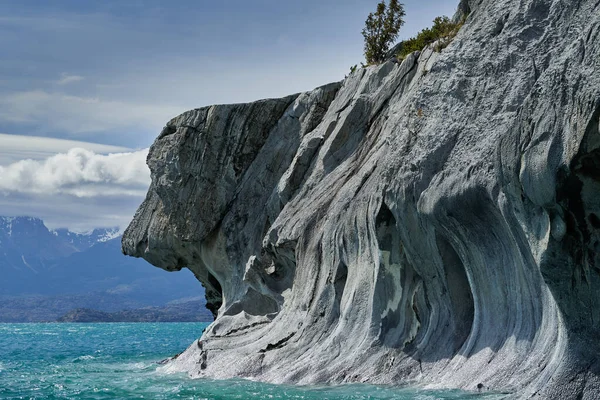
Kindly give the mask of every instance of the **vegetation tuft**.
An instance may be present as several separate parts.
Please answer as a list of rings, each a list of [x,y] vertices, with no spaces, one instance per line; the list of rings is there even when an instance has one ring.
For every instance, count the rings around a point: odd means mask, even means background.
[[[390,47],[397,38],[404,21],[405,14],[404,7],[398,0],[390,0],[388,5],[385,0],[381,0],[377,5],[376,11],[368,15],[362,34],[364,38],[364,52],[367,65],[378,64],[386,61]],[[420,51],[431,44],[436,43],[434,50],[439,52],[450,44],[464,23],[469,14],[465,14],[461,20],[455,23],[447,16],[436,17],[433,21],[433,26],[424,29],[414,37],[403,41],[397,47],[399,51],[396,56],[399,60],[403,60],[406,56],[416,51]],[[358,66],[352,66],[350,73],[354,72]],[[362,68],[367,66],[361,63]]]
[[[435,17],[432,28],[425,28],[414,37],[401,42],[400,51],[397,56],[401,61],[410,54],[416,51],[420,51],[427,46],[437,41],[438,41],[434,51],[440,51],[451,43],[453,39],[464,24],[466,17],[457,23],[453,23],[448,16],[443,16],[441,17]]]

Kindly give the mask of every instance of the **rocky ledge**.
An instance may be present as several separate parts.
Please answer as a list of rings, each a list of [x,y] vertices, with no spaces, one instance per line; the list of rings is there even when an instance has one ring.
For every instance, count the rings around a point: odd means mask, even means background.
[[[330,382],[413,383],[427,386],[507,391],[518,397],[596,399],[600,391],[600,0],[469,0],[459,6],[469,16],[455,40],[439,53],[430,48],[409,56],[400,64],[392,62],[357,70],[344,81],[285,98],[234,105],[219,105],[189,111],[170,121],[151,148],[148,158],[153,184],[123,239],[123,251],[169,271],[188,267],[206,288],[208,305],[216,318],[200,339],[167,366],[193,375],[223,378],[242,376],[273,382]]]

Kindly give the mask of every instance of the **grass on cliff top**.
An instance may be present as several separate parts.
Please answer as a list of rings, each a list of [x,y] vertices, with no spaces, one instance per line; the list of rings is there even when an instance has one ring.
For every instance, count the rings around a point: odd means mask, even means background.
[[[427,46],[439,40],[438,44],[436,46],[435,51],[440,51],[450,43],[464,24],[466,17],[457,23],[453,23],[448,16],[441,16],[434,19],[432,27],[424,29],[414,37],[401,42],[401,48],[397,56],[398,60],[403,60],[408,55],[416,51],[420,51]]]

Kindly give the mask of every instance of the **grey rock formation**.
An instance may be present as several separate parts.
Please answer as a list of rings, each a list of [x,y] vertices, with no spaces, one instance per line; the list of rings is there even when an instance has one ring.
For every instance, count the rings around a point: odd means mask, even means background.
[[[398,65],[392,62],[356,71],[343,82],[282,99],[260,101],[252,104],[214,106],[187,112],[169,122],[151,149],[148,160],[152,173],[152,186],[123,239],[123,251],[167,270],[190,269],[206,288],[209,304],[217,319],[190,348],[165,368],[220,378],[243,376],[274,382],[331,382],[412,383],[428,386],[507,391],[519,397],[598,399],[600,395],[600,50],[600,0],[462,0],[461,11],[471,13],[457,38],[439,54],[430,49],[411,55]]]

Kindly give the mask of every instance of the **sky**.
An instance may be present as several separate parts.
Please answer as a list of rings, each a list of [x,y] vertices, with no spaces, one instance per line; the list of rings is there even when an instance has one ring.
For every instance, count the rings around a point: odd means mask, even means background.
[[[262,0],[89,0],[0,0],[0,215],[12,216],[25,215],[43,218],[50,228],[65,227],[81,232],[97,227],[125,227],[145,195],[151,177],[144,162],[148,148],[168,120],[187,110],[213,104],[245,102],[306,91],[327,83],[343,79],[350,67],[364,60],[362,30],[367,15],[376,8],[377,0],[306,0],[302,1]],[[440,15],[452,16],[459,1],[429,0],[405,0],[406,22],[400,33],[399,41],[412,36]]]

